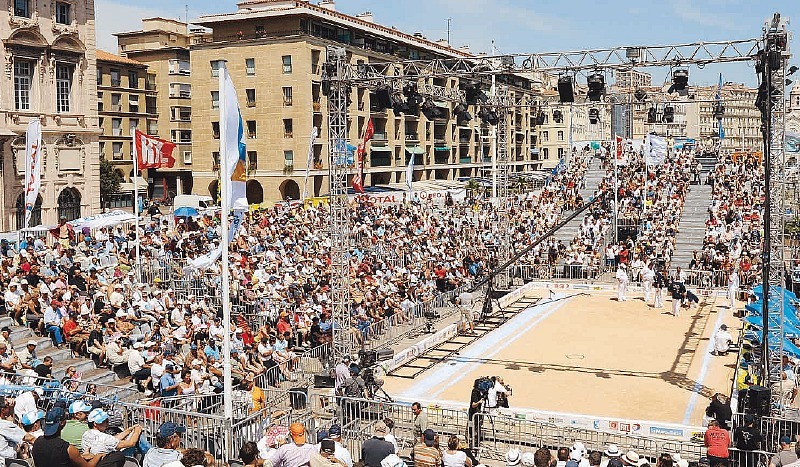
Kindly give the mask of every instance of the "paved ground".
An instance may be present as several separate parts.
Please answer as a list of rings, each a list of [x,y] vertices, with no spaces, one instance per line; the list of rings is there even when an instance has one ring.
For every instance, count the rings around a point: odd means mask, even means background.
[[[736,329],[740,324],[720,298],[713,299],[692,310],[683,309],[678,319],[666,313],[672,307],[669,299],[664,310],[653,309],[639,298],[641,294],[631,293],[628,301],[619,303],[612,292],[592,291],[590,296],[576,291],[562,291],[551,301],[547,290],[533,290],[527,295],[545,298],[491,333],[461,351],[458,355],[411,379],[388,377],[385,387],[389,393],[405,399],[453,401],[466,406],[473,380],[483,375],[502,375],[514,390],[510,406],[561,412],[700,425],[709,396],[718,391],[729,394],[736,356],[716,357],[710,355],[710,338],[720,324],[725,323]]]

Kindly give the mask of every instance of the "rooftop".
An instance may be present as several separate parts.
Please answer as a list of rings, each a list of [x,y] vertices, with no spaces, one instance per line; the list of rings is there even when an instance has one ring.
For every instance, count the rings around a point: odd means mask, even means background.
[[[104,62],[108,62],[122,64],[131,66],[146,67],[147,65],[141,62],[127,58],[117,55],[98,49],[96,53],[97,61]]]

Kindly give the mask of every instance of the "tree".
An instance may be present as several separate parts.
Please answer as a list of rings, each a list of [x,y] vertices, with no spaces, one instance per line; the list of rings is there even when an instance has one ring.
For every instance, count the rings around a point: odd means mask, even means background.
[[[119,192],[120,185],[123,181],[123,177],[119,172],[115,171],[113,165],[107,160],[101,157],[100,162],[100,188],[101,206],[105,208],[109,203],[109,196]]]

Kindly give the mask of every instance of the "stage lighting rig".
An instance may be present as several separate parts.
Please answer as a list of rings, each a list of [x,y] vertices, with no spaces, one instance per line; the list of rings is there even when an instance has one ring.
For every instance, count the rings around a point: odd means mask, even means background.
[[[553,115],[552,115],[554,123],[562,123],[563,121],[563,114],[561,110],[557,109],[553,111]]]
[[[593,73],[587,77],[587,81],[588,89],[587,95],[590,101],[595,102],[600,101],[602,97],[606,93],[605,86],[604,75],[601,73]]]
[[[688,95],[687,86],[688,86],[689,70],[684,68],[680,68],[673,71],[673,82],[672,86],[668,90],[669,93],[676,92],[680,95]]]
[[[595,108],[591,108],[588,113],[589,123],[592,124],[596,124],[598,123],[600,118],[599,115],[599,110]]]

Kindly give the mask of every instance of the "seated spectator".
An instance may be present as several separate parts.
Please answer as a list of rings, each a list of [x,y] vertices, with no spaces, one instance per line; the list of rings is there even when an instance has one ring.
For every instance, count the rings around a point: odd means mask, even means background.
[[[61,437],[72,446],[79,447],[81,446],[82,437],[85,432],[89,430],[87,422],[88,415],[92,410],[92,406],[81,400],[79,400],[70,404],[68,411],[70,417],[63,426],[61,433]]]
[[[121,450],[134,447],[138,444],[142,429],[141,425],[134,425],[113,436],[105,433],[109,426],[109,414],[100,408],[95,408],[88,414],[89,429],[82,435],[81,444],[81,450],[85,456],[93,456],[99,454],[105,454],[101,466],[112,466],[121,467],[125,462],[125,457]]]
[[[105,455],[97,454],[84,458],[76,447],[70,444],[60,436],[65,425],[65,414],[63,408],[56,407],[47,412],[42,428],[43,435],[38,438],[32,447],[32,457],[37,466],[58,466],[69,465],[75,467],[96,467]]]
[[[171,422],[165,422],[160,426],[156,436],[156,447],[150,449],[145,455],[142,463],[142,467],[161,467],[173,461],[181,460],[183,456],[183,450],[179,449],[181,444],[181,434],[186,432],[186,428]]]

